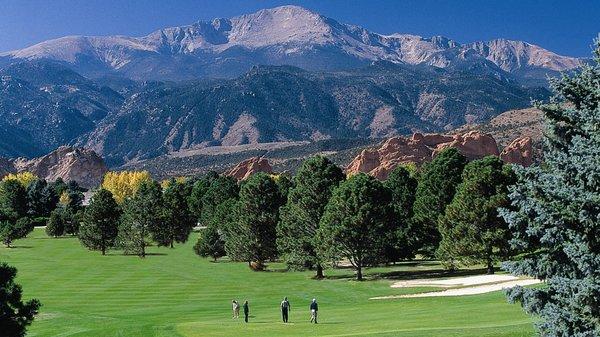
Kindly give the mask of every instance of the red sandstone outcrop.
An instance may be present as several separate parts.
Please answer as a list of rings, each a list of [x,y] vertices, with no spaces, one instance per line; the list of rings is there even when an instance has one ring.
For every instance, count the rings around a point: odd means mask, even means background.
[[[424,135],[416,132],[412,137],[393,137],[383,142],[380,147],[363,150],[348,166],[346,172],[350,175],[360,172],[368,173],[381,180],[386,179],[389,173],[397,166],[404,163],[414,163],[418,165],[430,160],[442,150],[448,148],[456,148],[470,160],[482,158],[488,155],[500,155],[497,144],[492,136],[478,131],[471,131],[464,134],[451,135],[429,134]],[[526,162],[526,158],[531,159],[531,153],[526,144],[516,143],[505,156],[511,160],[505,159],[506,162]],[[524,151],[523,158],[519,158],[519,151]]]
[[[234,167],[224,173],[227,175],[233,177],[239,180],[243,180],[255,173],[261,172],[268,173],[272,173],[273,171],[271,166],[266,158],[258,157],[252,157],[241,162]]]
[[[433,152],[433,156],[434,156],[441,151],[447,148],[455,148],[470,160],[481,158],[490,155],[499,155],[498,145],[492,136],[476,131],[471,131],[464,134],[460,134],[454,135],[452,141],[444,143],[438,144]]]
[[[514,140],[508,145],[506,146],[500,154],[500,157],[504,162],[509,163],[518,164],[526,167],[531,165],[533,162],[533,152],[532,139],[529,137],[522,137]]]
[[[60,177],[65,181],[75,180],[79,185],[88,188],[93,188],[98,186],[101,182],[104,175],[108,170],[102,158],[93,151],[88,149],[61,146],[56,150],[44,156],[28,160],[24,158],[15,159],[12,163],[17,172],[30,172],[39,177],[49,181],[53,181]]]
[[[419,164],[425,161],[430,160],[432,152],[431,146],[433,146],[437,140],[448,140],[444,138],[433,138],[429,135],[424,135],[417,133],[410,138],[400,136],[391,138],[383,142],[381,146],[377,149],[366,149],[362,151],[356,159],[351,162],[347,169],[348,174],[363,172],[369,173],[379,179],[386,179],[389,173],[397,166],[402,163],[415,163]]]

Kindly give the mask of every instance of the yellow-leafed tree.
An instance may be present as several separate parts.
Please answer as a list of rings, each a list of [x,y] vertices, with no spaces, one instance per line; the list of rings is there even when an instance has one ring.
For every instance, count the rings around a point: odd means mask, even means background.
[[[26,188],[34,181],[38,179],[39,178],[32,173],[30,172],[20,172],[22,173],[10,174],[6,175],[2,180],[3,181],[11,180],[15,180],[19,182],[22,186]]]
[[[142,182],[152,180],[150,173],[146,171],[123,171],[119,172],[108,172],[105,176],[102,185],[103,188],[111,192],[114,198],[118,203],[122,203],[126,199],[131,197],[135,194]]]

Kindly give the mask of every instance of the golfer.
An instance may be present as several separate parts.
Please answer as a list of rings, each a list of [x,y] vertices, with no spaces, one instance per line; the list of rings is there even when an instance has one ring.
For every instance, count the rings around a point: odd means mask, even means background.
[[[249,309],[249,305],[247,300],[245,300],[243,306],[244,314],[245,318],[244,319],[246,323],[248,323]]]
[[[280,305],[281,309],[282,317],[284,323],[287,323],[288,321],[289,312],[291,308],[290,304],[287,297],[285,297],[281,303]]]
[[[311,319],[310,318],[311,324],[313,321],[316,325],[317,324],[317,320],[318,306],[316,299],[313,299],[310,305]]]
[[[232,302],[233,318],[235,319],[239,318],[240,308],[239,302],[236,300],[232,300]]]

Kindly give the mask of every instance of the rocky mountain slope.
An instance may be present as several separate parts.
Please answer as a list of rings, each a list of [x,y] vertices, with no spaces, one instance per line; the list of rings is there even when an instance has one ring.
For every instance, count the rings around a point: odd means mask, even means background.
[[[8,156],[12,157],[23,156],[31,157],[45,154],[64,144],[68,144],[81,135],[94,129],[97,122],[106,117],[123,102],[123,96],[107,87],[100,87],[84,77],[63,66],[49,62],[24,62],[0,68],[0,156]]]
[[[492,135],[497,141],[500,146],[507,146],[510,142],[519,137],[527,137],[531,138],[534,144],[540,144],[543,134],[544,124],[543,115],[540,110],[533,108],[510,110],[502,113],[484,123],[477,123],[459,128],[456,132],[465,132],[469,130],[477,130]]]
[[[337,70],[363,66],[371,62],[384,60],[396,63],[419,64],[484,71],[499,76],[513,75],[534,82],[545,79],[545,75],[574,68],[580,64],[580,59],[558,55],[528,42],[500,39],[462,44],[445,37],[437,36],[428,38],[406,34],[383,35],[371,32],[361,27],[342,23],[298,6],[281,6],[231,18],[220,18],[209,21],[200,21],[186,26],[165,28],[141,37],[113,36],[70,36],[43,42],[27,48],[0,54],[0,64],[21,60],[48,59],[63,62],[86,76],[102,76],[108,74],[119,74],[125,77],[137,79],[168,79],[177,80],[204,77],[235,77],[247,71],[254,65],[260,64],[297,66],[309,70]]]
[[[529,106],[531,98],[544,99],[548,94],[546,89],[525,88],[512,81],[500,80],[493,76],[427,66],[376,62],[365,67],[347,71],[327,72],[312,72],[288,66],[260,66],[237,78],[229,80],[208,80],[188,82],[149,82],[139,83],[106,79],[90,80],[55,62],[37,61],[14,64],[0,69],[0,92],[0,155],[11,157],[24,156],[30,157],[48,153],[64,143],[92,148],[112,165],[119,165],[129,161],[151,158],[176,151],[211,146],[225,146],[269,142],[297,141],[344,138],[382,138],[419,131],[434,131],[449,130],[465,124],[483,123],[505,110]]]
[[[100,184],[104,175],[108,170],[101,157],[91,150],[80,148],[62,146],[54,151],[41,157],[30,159],[22,158],[18,158],[14,160],[9,160],[5,158],[0,158],[0,177],[8,173],[21,172],[30,172],[41,178],[51,181],[61,178],[65,181],[73,180],[77,182],[82,186],[86,188],[95,188]]]
[[[225,81],[178,84],[163,83],[149,86],[127,99],[119,110],[105,119],[88,135],[79,138],[79,144],[93,149],[113,164],[149,158],[179,150],[218,145],[222,146],[254,143],[347,138],[385,138],[418,130],[429,131],[447,130],[469,123],[483,122],[508,109],[528,106],[532,97],[541,98],[548,97],[545,90],[525,89],[513,83],[498,80],[493,77],[428,67],[378,63],[354,71],[316,73],[289,67],[256,67],[241,77]]]

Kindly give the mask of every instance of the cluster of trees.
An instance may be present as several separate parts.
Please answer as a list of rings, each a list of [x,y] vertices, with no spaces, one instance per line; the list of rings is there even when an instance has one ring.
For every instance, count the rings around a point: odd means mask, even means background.
[[[508,187],[515,182],[515,176],[511,168],[495,156],[469,162],[455,149],[447,149],[421,168],[398,166],[383,183],[365,174],[357,174],[347,178],[342,170],[325,157],[318,156],[307,159],[293,178],[257,174],[238,184],[231,178],[210,174],[196,181],[191,191],[190,206],[202,225],[206,226],[194,248],[198,254],[216,259],[226,255],[232,260],[248,262],[253,268],[262,269],[265,263],[281,257],[291,269],[314,269],[317,277],[323,277],[323,268],[343,260],[348,262],[357,270],[357,279],[362,279],[363,267],[413,258],[417,255],[440,258],[448,268],[456,268],[462,265],[485,263],[492,274],[495,262],[512,254],[509,244],[510,235],[506,222],[498,216],[497,207],[508,206]]]
[[[51,183],[36,177],[29,172],[7,175],[0,183],[0,239],[7,247],[16,239],[24,237],[33,230],[34,226],[48,224],[47,228],[49,235],[58,236],[65,233],[73,234],[77,232],[78,213],[81,209],[83,198],[82,189],[74,182],[65,183],[61,178]]]
[[[107,183],[105,178],[104,187],[95,192],[85,210],[81,219],[78,238],[84,246],[91,250],[100,250],[104,256],[110,248],[122,249],[126,254],[133,254],[145,258],[147,248],[151,243],[160,246],[173,247],[175,243],[185,243],[196,223],[188,203],[192,187],[190,182],[172,179],[162,184],[149,178],[140,179],[140,177],[149,177],[148,173],[130,172],[123,172],[106,176],[108,180],[118,176],[118,184]]]

